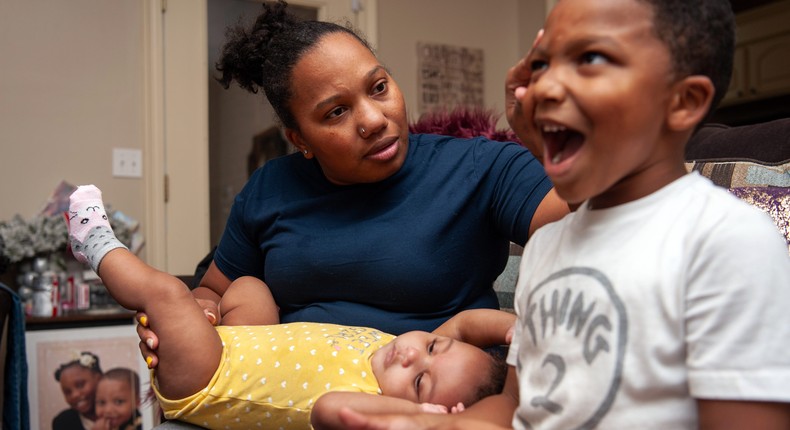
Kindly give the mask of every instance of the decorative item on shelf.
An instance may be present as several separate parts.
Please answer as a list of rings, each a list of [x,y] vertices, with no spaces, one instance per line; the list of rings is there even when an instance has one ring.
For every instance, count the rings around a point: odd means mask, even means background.
[[[15,215],[10,221],[0,221],[0,237],[4,243],[0,250],[0,254],[4,255],[10,264],[16,264],[27,260],[31,261],[38,256],[44,256],[67,248],[67,228],[62,216],[52,216],[38,215],[27,221],[19,215]]]
[[[85,266],[74,259],[69,248],[68,231],[63,213],[68,209],[68,196],[77,188],[63,181],[57,188],[43,210],[35,216],[27,220],[18,214],[8,221],[0,221],[0,276],[7,271],[15,275],[18,292],[25,302],[26,314],[37,316],[56,316],[61,312],[76,309],[83,310],[88,308],[91,301],[89,284],[97,280],[84,277]],[[136,252],[142,247],[142,241],[138,231],[139,223],[108,205],[105,208],[112,228],[120,241]],[[97,304],[108,300],[95,300]]]

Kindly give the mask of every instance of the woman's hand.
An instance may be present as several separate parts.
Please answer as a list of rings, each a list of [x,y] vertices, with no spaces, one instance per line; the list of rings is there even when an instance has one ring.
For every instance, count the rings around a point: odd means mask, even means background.
[[[149,369],[155,368],[158,364],[158,358],[155,353],[155,351],[158,346],[158,338],[148,327],[148,318],[146,314],[138,312],[135,317],[138,323],[136,328],[138,336],[141,340],[139,343],[139,347],[142,355]]]
[[[138,336],[141,340],[139,344],[141,353],[149,369],[155,368],[158,364],[158,358],[155,351],[158,347],[158,338],[154,332],[149,328],[148,316],[144,313],[136,313],[136,320],[138,321],[137,330]],[[217,303],[211,300],[205,299],[199,299],[195,298],[196,302],[203,308],[204,314],[209,322],[216,326],[220,323],[220,315]]]
[[[204,314],[211,324],[215,326],[220,324],[221,320],[218,304],[212,300],[195,298],[196,302],[200,305],[204,312]]]
[[[538,33],[531,49],[518,63],[509,69],[506,79],[506,98],[505,107],[507,120],[513,130],[526,146],[540,162],[542,162],[543,150],[530,137],[528,125],[531,120],[524,113],[523,106],[523,100],[526,94],[532,76],[531,63],[531,56],[535,47],[541,39],[543,34],[542,28]]]

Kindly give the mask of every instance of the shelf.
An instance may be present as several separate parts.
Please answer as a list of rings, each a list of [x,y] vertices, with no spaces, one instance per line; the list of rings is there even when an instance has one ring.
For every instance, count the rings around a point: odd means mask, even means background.
[[[28,316],[26,319],[26,331],[57,329],[68,328],[77,328],[134,324],[135,322],[134,318],[135,312],[130,311],[120,308],[102,309],[77,312],[73,312],[59,316],[53,317],[32,317]]]

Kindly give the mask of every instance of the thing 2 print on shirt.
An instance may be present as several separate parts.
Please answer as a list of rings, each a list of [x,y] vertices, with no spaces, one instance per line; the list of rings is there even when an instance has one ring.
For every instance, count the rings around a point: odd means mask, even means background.
[[[592,268],[568,268],[553,274],[536,286],[521,305],[519,322],[523,338],[521,348],[529,351],[517,361],[521,384],[520,392],[522,405],[529,404],[532,410],[530,416],[542,415],[542,422],[552,422],[551,414],[567,423],[569,419],[577,424],[572,428],[592,428],[603,418],[613,403],[621,382],[628,330],[628,321],[625,307],[605,275]]]

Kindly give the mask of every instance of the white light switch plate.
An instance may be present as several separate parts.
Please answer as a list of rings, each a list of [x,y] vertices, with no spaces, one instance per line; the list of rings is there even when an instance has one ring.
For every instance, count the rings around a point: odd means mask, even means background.
[[[113,151],[113,177],[142,178],[142,151],[138,149],[114,148]]]

